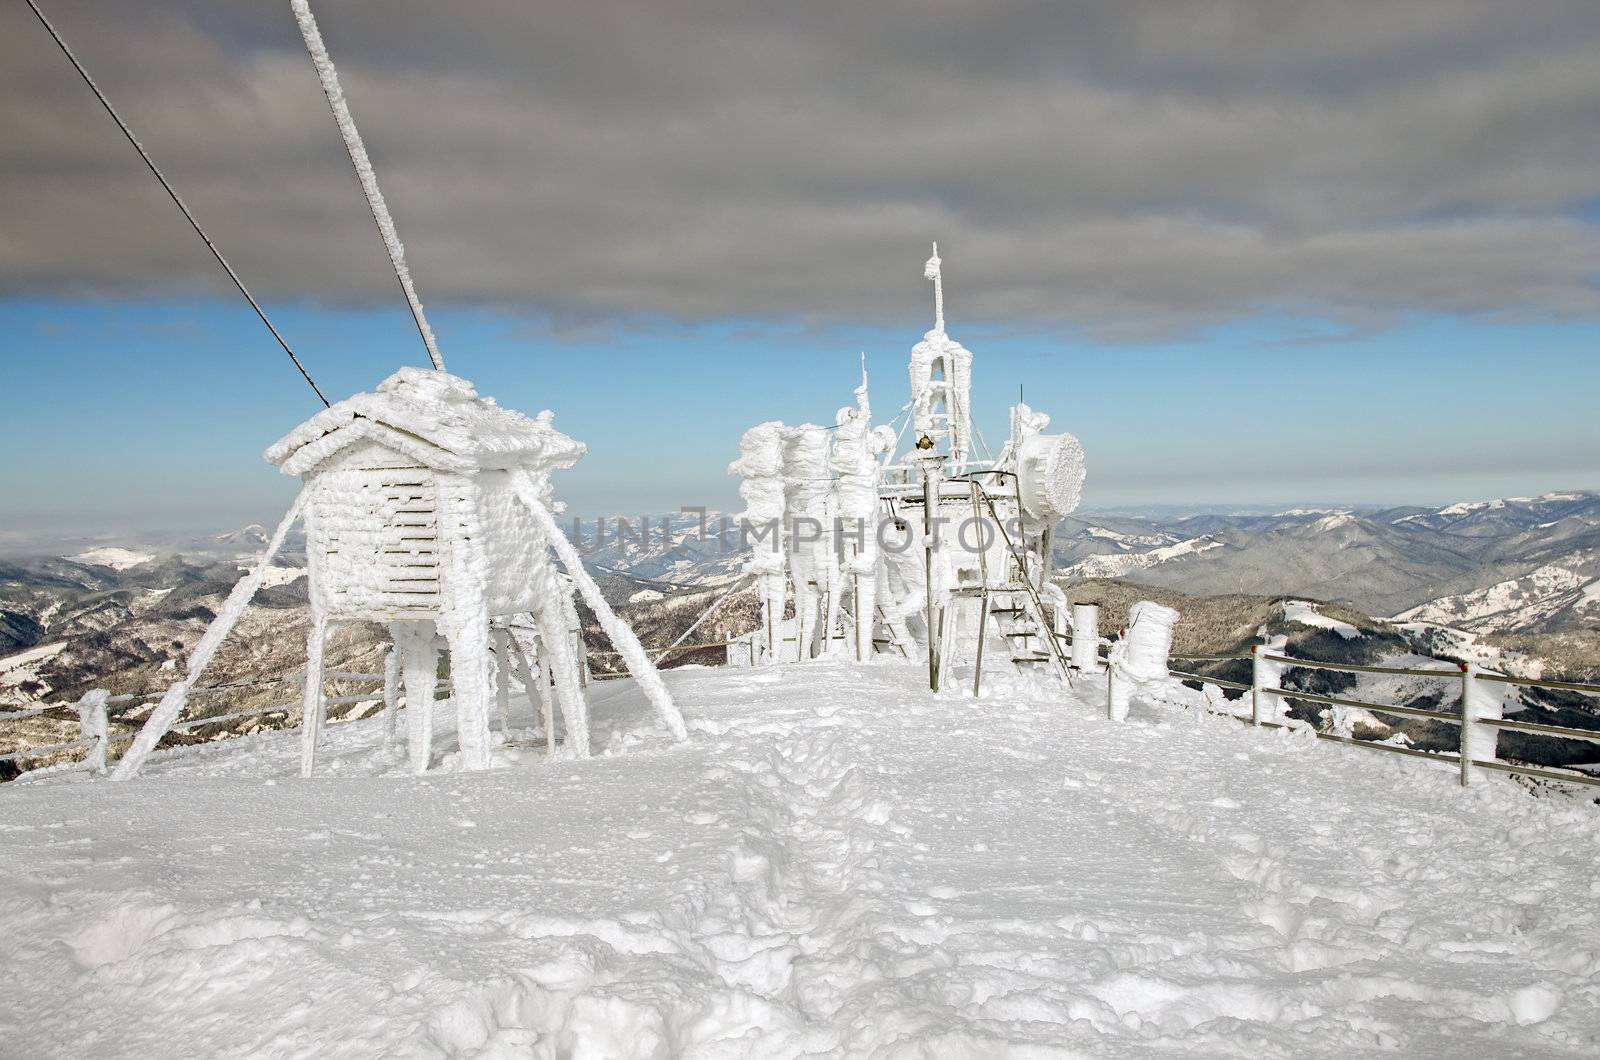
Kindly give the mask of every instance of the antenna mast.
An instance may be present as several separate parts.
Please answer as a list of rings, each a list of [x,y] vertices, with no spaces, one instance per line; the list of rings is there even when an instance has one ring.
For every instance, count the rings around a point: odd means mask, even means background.
[[[935,330],[942,333],[945,327],[944,316],[941,267],[942,263],[937,250],[936,240],[933,244],[933,255],[925,264],[925,278],[933,281],[935,294]]]

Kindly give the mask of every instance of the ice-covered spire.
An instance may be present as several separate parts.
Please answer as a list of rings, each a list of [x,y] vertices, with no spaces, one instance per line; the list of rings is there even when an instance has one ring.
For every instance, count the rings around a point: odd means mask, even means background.
[[[942,263],[937,250],[936,240],[933,244],[933,253],[926,263],[924,273],[926,278],[933,281],[935,294],[935,331],[943,333],[944,329],[944,317],[941,268]]]
[[[857,402],[857,406],[866,420],[870,422],[871,410],[870,411],[869,382],[865,354],[863,350],[860,355],[860,364],[861,382],[854,392]]]

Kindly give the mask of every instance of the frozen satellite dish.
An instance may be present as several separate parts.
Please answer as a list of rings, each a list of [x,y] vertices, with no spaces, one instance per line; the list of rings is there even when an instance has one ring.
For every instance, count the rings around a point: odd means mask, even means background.
[[[1034,435],[1023,440],[1018,453],[1017,468],[1019,495],[1023,508],[1031,519],[1052,523],[1074,511],[1080,502],[1085,475],[1084,452],[1080,442],[1071,434]]]

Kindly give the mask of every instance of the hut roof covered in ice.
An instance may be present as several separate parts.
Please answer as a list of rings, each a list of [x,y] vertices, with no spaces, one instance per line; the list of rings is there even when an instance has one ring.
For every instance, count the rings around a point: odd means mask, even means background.
[[[372,392],[360,393],[332,405],[295,428],[265,451],[265,458],[287,474],[302,476],[352,444],[365,440],[393,449],[437,470],[465,474],[483,470],[521,468],[539,474],[572,466],[586,451],[585,445],[554,429],[548,410],[533,419],[478,395],[470,381],[446,373],[407,366],[387,378]]]

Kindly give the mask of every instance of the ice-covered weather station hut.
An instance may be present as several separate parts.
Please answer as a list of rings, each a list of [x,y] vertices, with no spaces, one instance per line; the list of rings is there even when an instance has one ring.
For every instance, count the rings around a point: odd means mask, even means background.
[[[132,777],[179,716],[196,681],[256,591],[295,521],[304,521],[312,619],[303,696],[302,775],[311,776],[324,715],[324,646],[331,627],[340,622],[382,622],[393,637],[385,704],[392,727],[401,680],[405,686],[409,758],[419,772],[431,764],[434,694],[440,646],[449,652],[450,687],[457,720],[460,769],[483,770],[491,763],[491,704],[498,705],[504,727],[510,677],[520,665],[519,681],[543,705],[546,736],[553,741],[553,710],[561,710],[568,754],[587,755],[589,739],[575,596],[582,594],[672,736],[685,739],[683,718],[631,629],[614,614],[556,522],[551,473],[575,465],[586,447],[555,429],[548,410],[533,419],[478,395],[470,381],[447,373],[405,266],[403,252],[306,0],[293,0],[301,30],[428,352],[433,368],[403,367],[371,391],[331,404],[269,447],[265,458],[304,483],[255,568],[238,583],[190,657],[186,675],[168,690],[117,767],[116,779]]]

